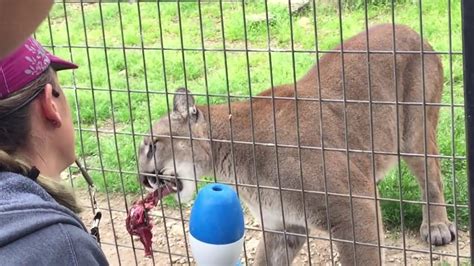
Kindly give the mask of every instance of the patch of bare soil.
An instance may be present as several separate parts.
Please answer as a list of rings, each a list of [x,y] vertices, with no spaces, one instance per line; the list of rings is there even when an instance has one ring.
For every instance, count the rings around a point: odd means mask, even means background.
[[[145,258],[142,244],[138,239],[129,235],[125,228],[126,210],[125,201],[129,209],[131,203],[137,199],[140,195],[126,195],[114,193],[109,195],[103,194],[98,194],[98,202],[103,214],[100,229],[102,248],[111,265],[189,265],[195,265],[189,245],[188,225],[190,212],[190,205],[180,209],[176,209],[156,207],[152,214],[154,221],[153,234],[153,242],[154,258]],[[441,247],[432,246],[431,256],[429,245],[422,241],[417,232],[405,232],[404,242],[400,232],[386,232],[385,243],[385,265],[430,265],[430,256],[434,265],[462,265],[469,265],[469,260],[465,258],[456,259],[456,254],[465,257],[469,257],[469,232],[459,231],[459,237],[454,243]],[[310,265],[310,260],[312,265],[331,265],[331,248],[328,240],[311,239],[309,243],[310,248],[305,244],[292,265]],[[258,243],[261,237],[259,224],[250,216],[246,214],[246,223],[247,227],[245,239],[245,250],[242,254],[242,265],[252,265]],[[93,217],[91,207],[86,207],[81,215],[86,226],[91,227]],[[78,191],[78,197],[85,206],[91,206],[88,193],[84,191]],[[335,246],[333,246],[333,257],[335,264],[339,265],[339,255]],[[311,232],[311,236],[328,238],[328,234],[324,232]]]

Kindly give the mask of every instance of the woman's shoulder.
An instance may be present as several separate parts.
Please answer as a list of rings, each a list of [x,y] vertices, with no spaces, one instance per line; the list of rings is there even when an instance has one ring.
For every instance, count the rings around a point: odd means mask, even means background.
[[[64,238],[63,239],[66,243],[68,247],[72,257],[78,265],[109,265],[95,237],[91,235],[77,227],[67,224],[58,224],[59,229]]]
[[[0,261],[6,265],[99,265],[108,265],[106,260],[94,237],[89,234],[80,219],[71,211],[46,196],[40,187],[32,181],[20,175],[5,173],[0,173],[0,248]]]
[[[11,243],[0,250],[0,260],[7,265],[18,265],[18,263],[25,265],[109,265],[101,249],[97,243],[94,237],[77,227],[69,224],[63,224],[59,223],[51,225]]]

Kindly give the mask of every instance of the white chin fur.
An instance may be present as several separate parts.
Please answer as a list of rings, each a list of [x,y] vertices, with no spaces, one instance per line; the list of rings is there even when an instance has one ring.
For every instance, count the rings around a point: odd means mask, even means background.
[[[193,182],[194,176],[194,172],[193,165],[190,163],[182,163],[177,166],[178,172],[178,176],[184,178],[180,179],[180,180],[183,186],[183,189],[179,192],[180,201],[183,203],[189,202],[193,199],[196,187],[194,180]],[[197,168],[196,171],[196,176],[199,177],[199,172]],[[176,200],[178,200],[178,195],[175,195]]]
[[[183,186],[183,189],[179,192],[179,199],[181,202],[182,203],[186,203],[192,200],[194,195],[195,189],[195,185],[193,181],[187,180],[182,180],[181,178],[181,182]],[[175,198],[178,202],[178,196],[176,193],[175,196]]]

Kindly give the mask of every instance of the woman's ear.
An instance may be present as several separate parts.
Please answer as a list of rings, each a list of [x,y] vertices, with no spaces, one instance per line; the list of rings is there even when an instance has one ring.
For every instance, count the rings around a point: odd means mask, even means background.
[[[53,89],[52,85],[48,83],[45,85],[44,92],[40,95],[39,100],[41,108],[42,113],[46,120],[51,123],[52,126],[57,128],[61,127],[62,123],[62,118],[58,106],[57,102],[58,96],[54,95],[58,93]]]

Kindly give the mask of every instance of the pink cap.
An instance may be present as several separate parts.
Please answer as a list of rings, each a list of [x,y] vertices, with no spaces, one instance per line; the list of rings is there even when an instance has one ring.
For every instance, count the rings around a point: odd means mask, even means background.
[[[50,66],[57,71],[67,69],[74,69],[78,67],[77,65],[59,58],[46,51],[34,38],[30,37],[25,43],[12,53],[0,60],[0,99],[6,98],[11,94],[23,88],[31,82],[38,78]]]

